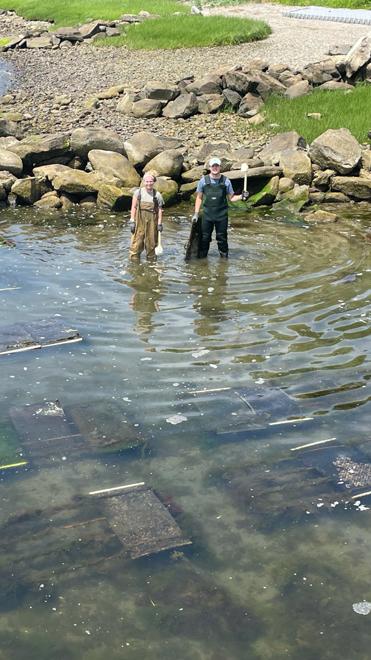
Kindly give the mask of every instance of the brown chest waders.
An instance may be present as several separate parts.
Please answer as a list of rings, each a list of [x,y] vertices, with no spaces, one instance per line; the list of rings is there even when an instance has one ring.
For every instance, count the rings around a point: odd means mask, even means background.
[[[155,249],[158,239],[158,204],[154,190],[153,198],[153,202],[148,202],[142,201],[139,194],[135,218],[135,232],[131,238],[130,253],[130,258],[139,258],[145,248],[147,259],[155,259]]]

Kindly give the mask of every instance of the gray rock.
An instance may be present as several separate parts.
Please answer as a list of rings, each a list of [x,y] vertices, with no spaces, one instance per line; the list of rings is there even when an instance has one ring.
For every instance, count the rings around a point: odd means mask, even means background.
[[[309,93],[312,89],[310,85],[308,80],[303,80],[290,86],[286,89],[285,96],[291,99],[300,97]]]
[[[181,177],[183,181],[187,183],[196,182],[206,173],[204,166],[199,166],[194,168],[193,168],[182,173]]]
[[[314,140],[310,146],[310,157],[313,162],[318,164],[324,169],[333,169],[340,174],[347,174],[353,171],[355,167],[359,164],[361,157],[361,150],[360,146],[348,129],[343,128],[338,130],[329,129]]]
[[[139,186],[140,178],[136,170],[126,157],[116,152],[95,149],[88,152],[88,158],[94,170],[102,172],[105,176],[114,177],[120,180],[124,186],[129,187]]]
[[[124,147],[128,158],[130,162],[134,167],[139,166],[143,166],[163,150],[162,140],[152,133],[146,131],[142,131],[133,135],[130,139],[124,142]]]
[[[98,92],[96,96],[98,100],[106,100],[119,97],[123,92],[124,90],[124,84],[119,84],[121,85],[117,85],[111,86]]]
[[[341,76],[332,57],[327,59],[323,61],[310,64],[304,67],[301,73],[302,77],[310,81],[314,85],[319,85],[328,81],[333,80],[339,80]]]
[[[284,177],[291,179],[296,183],[300,185],[310,185],[312,178],[312,171],[311,160],[304,151],[293,149],[281,152],[280,163],[279,163],[283,170]]]
[[[18,180],[12,185],[11,189],[11,193],[16,196],[17,202],[18,203],[26,205],[31,205],[38,201],[43,194],[47,191],[47,187],[43,183],[39,181],[34,177],[26,177],[28,178]]]
[[[20,157],[10,151],[0,148],[0,170],[9,172],[17,177],[21,176],[23,172],[23,163]]]
[[[304,214],[304,220],[309,223],[314,223],[319,224],[330,223],[337,222],[338,218],[336,214],[326,211],[320,208],[319,210]]]
[[[193,93],[189,93],[187,94],[182,94],[173,101],[169,102],[163,110],[163,116],[170,118],[187,118],[192,115],[198,112],[198,103],[196,95]]]
[[[312,183],[314,187],[320,190],[325,190],[329,188],[331,182],[331,178],[335,175],[335,171],[331,169],[327,169],[325,170],[320,170],[314,173]]]
[[[140,95],[135,92],[126,92],[123,96],[118,103],[116,108],[117,112],[125,115],[129,115],[131,114],[134,103],[140,100]]]
[[[199,163],[202,163],[211,156],[219,156],[219,154],[229,153],[230,144],[226,142],[204,142],[202,148],[197,152],[196,157]]]
[[[157,172],[157,176],[167,176],[171,178],[178,178],[182,169],[184,158],[182,152],[174,149],[170,149],[160,153],[147,163],[144,168],[144,172],[151,171]]]
[[[131,113],[135,118],[151,118],[160,116],[163,106],[163,102],[157,100],[151,99],[142,99],[132,104]]]
[[[266,165],[261,167],[251,168],[247,171],[247,179],[262,178],[272,178],[275,176],[282,176],[282,168],[278,167],[270,166]],[[240,180],[244,178],[244,173],[240,170],[233,170],[224,172],[225,176],[226,176],[232,180]]]
[[[170,178],[162,177],[158,177],[156,181],[156,189],[162,194],[165,204],[169,205],[176,202],[178,198],[178,184]]]
[[[294,188],[294,182],[291,178],[281,177],[279,181],[279,192],[281,193],[285,193]]]
[[[224,73],[223,79],[224,87],[234,91],[238,93],[243,97],[251,88],[251,77],[239,71],[231,70]]]
[[[371,150],[369,149],[364,149],[366,150],[362,150],[361,163],[362,169],[366,170],[367,171],[371,171]]]
[[[51,36],[47,35],[43,35],[43,36],[32,38],[26,40],[26,47],[30,49],[51,49],[53,46],[53,44]]]
[[[23,161],[25,168],[30,169],[37,165],[46,164],[53,159],[60,159],[63,157],[71,158],[69,135],[61,133],[62,134],[38,135],[31,135],[25,138],[16,144],[8,146],[8,150],[18,155]]]
[[[221,94],[222,88],[222,82],[220,76],[210,73],[203,77],[195,80],[189,84],[185,88],[188,93],[193,93],[197,95],[212,94]]]
[[[8,193],[11,191],[12,184],[16,181],[16,177],[10,173],[5,171],[0,171],[0,184],[3,189]]]
[[[320,85],[318,89],[328,90],[326,91],[342,90],[346,90],[353,91],[354,87],[351,85],[347,83],[340,81],[331,80]]]
[[[35,202],[34,206],[41,209],[50,210],[58,209],[62,208],[62,201],[58,196],[56,192],[52,191],[45,194],[37,201]]]
[[[335,176],[332,180],[332,189],[343,193],[348,196],[357,200],[371,200],[371,179],[352,176],[344,177],[346,176]]]
[[[70,169],[70,172],[65,172],[56,176],[53,180],[53,187],[56,191],[69,194],[76,195],[81,197],[98,191],[98,186],[92,174],[82,171]]]
[[[33,168],[33,174],[38,180],[42,180],[51,183],[57,175],[70,171],[70,168],[65,165],[57,164],[53,164],[49,165],[46,165]]]
[[[202,114],[209,114],[217,112],[221,110],[225,104],[225,97],[221,94],[206,94],[198,97],[198,111]]]
[[[132,196],[129,190],[124,190],[121,188],[107,184],[103,184],[99,189],[97,200],[97,206],[100,208],[105,208],[112,211],[120,211],[129,210],[131,206]]]
[[[20,129],[17,124],[17,122],[2,118],[0,118],[0,137],[8,137],[12,136],[20,139],[22,137],[22,133]]]
[[[265,163],[276,164],[280,162],[281,155],[284,151],[302,148],[306,148],[306,143],[303,137],[302,137],[295,131],[291,131],[278,134],[272,138],[259,154],[259,156]]]
[[[358,72],[360,68],[369,62],[371,58],[371,33],[360,38],[354,45],[345,57],[344,63],[345,63],[346,78],[351,78],[354,74]]]
[[[54,33],[56,37],[62,41],[66,40],[71,43],[81,41],[83,40],[83,36],[79,29],[74,27],[62,27],[57,29]]]
[[[9,147],[8,146],[16,144],[20,141],[19,140],[13,136],[8,136],[10,137],[0,137],[0,148],[2,149],[6,149]]]
[[[92,21],[87,23],[86,23],[79,27],[78,31],[83,39],[87,39],[100,32],[101,24],[99,21]]]
[[[248,92],[242,99],[237,114],[241,116],[251,117],[257,114],[260,110],[264,104],[260,96]]]
[[[165,101],[171,101],[175,99],[179,94],[179,89],[174,85],[157,81],[150,81],[145,84],[143,89],[143,93],[145,98],[158,100]]]
[[[228,88],[225,88],[222,93],[226,100],[226,103],[234,109],[238,107],[240,103],[242,98],[240,94],[237,92]]]
[[[325,193],[324,194],[324,202],[327,203],[348,203],[350,200],[348,196],[343,193],[339,192],[330,191]]]
[[[112,130],[101,127],[95,128],[76,128],[71,134],[71,149],[74,153],[83,158],[87,158],[88,152],[94,149],[112,151],[123,154],[125,153],[123,141],[122,137]]]

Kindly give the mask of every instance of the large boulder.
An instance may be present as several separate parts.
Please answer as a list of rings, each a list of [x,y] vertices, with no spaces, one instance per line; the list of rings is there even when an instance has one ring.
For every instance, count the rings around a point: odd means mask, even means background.
[[[296,150],[300,148],[305,148],[306,144],[305,140],[295,131],[288,131],[290,132],[280,133],[272,138],[259,154],[259,158],[265,163],[273,165],[280,162],[281,155],[284,151],[291,150]]]
[[[0,137],[5,137],[14,136],[20,139],[22,136],[22,132],[18,125],[18,123],[9,119],[4,118],[0,118]]]
[[[331,212],[322,209],[318,209],[318,210],[308,213],[304,215],[304,220],[309,223],[321,224],[330,223],[336,222],[338,219],[337,215]]]
[[[9,172],[5,171],[0,171],[0,186],[7,192],[5,193],[9,193],[13,184],[14,184],[17,179],[14,175]]]
[[[139,185],[140,181],[140,178],[136,170],[126,157],[116,152],[95,149],[88,152],[88,158],[94,170],[99,171],[109,177],[114,177],[120,180],[123,186],[132,187]]]
[[[133,135],[130,139],[124,142],[124,147],[128,158],[130,162],[134,167],[138,166],[142,167],[164,149],[161,139],[151,133],[146,131],[142,131]]]
[[[99,189],[97,200],[97,207],[104,208],[114,211],[130,210],[132,200],[132,196],[129,191],[122,188],[119,188],[113,185],[103,184]]]
[[[70,169],[70,172],[65,172],[55,177],[53,181],[53,187],[56,191],[74,195],[83,196],[98,192],[99,185],[96,182],[93,175],[84,171]]]
[[[26,48],[31,49],[51,49],[53,46],[53,40],[51,36],[52,35],[44,34],[38,37],[28,38],[26,41]]]
[[[179,176],[183,166],[184,158],[181,151],[174,149],[170,149],[160,153],[148,162],[144,168],[144,172],[151,171],[156,171],[158,176],[167,176],[171,178]]]
[[[70,172],[71,168],[65,165],[59,164],[53,164],[49,165],[39,166],[33,168],[33,172],[34,176],[38,178],[39,180],[43,180],[47,182],[52,182],[56,176],[65,172]]]
[[[333,169],[340,174],[350,174],[359,163],[361,158],[361,147],[347,128],[335,129],[337,130],[329,129],[314,140],[310,146],[310,157],[313,163],[317,164],[323,169]]]
[[[197,79],[191,83],[186,86],[186,91],[189,93],[193,93],[197,95],[214,94],[220,94],[222,90],[222,82],[220,76],[211,73],[199,79]]]
[[[131,109],[131,114],[136,118],[152,118],[160,116],[163,106],[163,102],[157,100],[145,98],[133,103]]]
[[[224,87],[228,89],[232,90],[243,96],[251,89],[251,84],[250,77],[240,71],[230,70],[225,73],[223,77]]]
[[[57,195],[56,191],[51,191],[46,193],[37,201],[33,204],[38,208],[45,210],[51,210],[58,209],[62,207],[62,202],[58,195]]]
[[[122,97],[118,103],[116,107],[117,112],[125,115],[129,115],[131,114],[134,103],[140,100],[140,95],[136,92],[126,92]]]
[[[78,128],[73,131],[71,135],[71,150],[76,154],[83,158],[87,158],[89,151],[97,149],[116,152],[118,153],[125,154],[124,146],[122,137],[112,130],[101,127],[96,128]]]
[[[305,95],[311,91],[311,87],[308,80],[301,80],[287,87],[285,92],[285,96],[291,99],[299,97]]]
[[[0,171],[5,171],[9,172],[17,177],[21,177],[23,170],[23,163],[20,157],[12,152],[2,148],[0,148]]]
[[[357,200],[371,200],[371,178],[334,176],[332,179],[332,189],[344,193],[344,194]]]
[[[303,68],[301,73],[303,78],[308,80],[314,85],[319,85],[331,80],[339,80],[341,77],[336,65],[336,61],[332,58],[328,58],[322,61],[309,64]]]
[[[145,84],[143,91],[144,98],[158,100],[167,102],[173,100],[177,97],[179,93],[179,89],[174,85],[164,82],[154,81],[150,81]]]
[[[176,202],[178,197],[178,184],[170,178],[164,177],[158,177],[156,181],[156,189],[160,192],[163,197],[165,204],[169,205]]]
[[[163,116],[170,118],[187,118],[194,114],[198,112],[198,104],[197,97],[193,92],[188,94],[182,94],[173,101],[169,102],[163,110]]]
[[[359,69],[370,61],[371,57],[371,32],[369,34],[359,39],[347,54],[344,61],[345,67],[346,77],[351,78]]]
[[[46,185],[38,180],[34,177],[29,177],[17,180],[11,187],[11,193],[16,196],[17,202],[21,204],[27,205],[31,205],[40,199],[42,195],[46,193],[48,190]]]
[[[300,150],[289,150],[282,152],[280,159],[280,166],[282,167],[284,176],[291,179],[296,183],[300,185],[305,184],[310,184],[312,179],[312,166],[311,161],[307,154]]]
[[[225,97],[221,94],[206,94],[198,97],[198,111],[202,114],[209,114],[217,112],[221,110],[225,104]]]
[[[253,206],[271,205],[274,201],[279,191],[279,178],[280,177],[276,176],[271,179],[268,182],[260,191],[252,195],[249,199],[249,204]]]
[[[18,155],[22,160],[26,169],[31,169],[37,165],[46,164],[55,159],[67,156],[71,157],[69,136],[66,134],[51,134],[49,135],[32,135],[28,136],[16,144],[8,146],[8,150]]]

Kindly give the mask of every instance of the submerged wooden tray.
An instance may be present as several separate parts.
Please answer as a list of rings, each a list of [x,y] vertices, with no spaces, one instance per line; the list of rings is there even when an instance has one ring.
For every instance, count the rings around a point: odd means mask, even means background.
[[[58,318],[53,318],[27,323],[19,323],[0,328],[0,356],[8,354],[47,347],[62,344],[80,342],[82,338],[77,330],[70,328],[66,322]]]
[[[9,414],[13,424],[21,440],[23,447],[29,456],[34,459],[52,459],[59,455],[64,455],[73,452],[104,452],[130,450],[144,445],[144,440],[140,433],[126,420],[125,415],[119,404],[104,401],[64,407],[56,400],[42,403],[10,408]]]
[[[184,537],[180,528],[165,506],[153,491],[143,484],[123,491],[106,492],[102,490],[91,494],[102,498],[101,505],[105,516],[111,528],[122,543],[125,553],[132,559],[148,556],[163,551],[191,544],[190,540]]]
[[[225,435],[233,433],[265,428],[272,422],[276,423],[279,421],[286,422],[288,418],[297,416],[299,411],[298,405],[294,399],[285,393],[282,389],[255,385],[249,387],[224,389],[220,391],[196,392],[197,406],[203,416],[205,422],[211,430],[215,430],[218,435]]]

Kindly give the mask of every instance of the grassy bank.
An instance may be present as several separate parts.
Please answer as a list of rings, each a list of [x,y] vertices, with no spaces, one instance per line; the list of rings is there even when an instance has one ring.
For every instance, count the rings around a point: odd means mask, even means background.
[[[231,45],[258,40],[267,37],[271,31],[267,23],[247,19],[229,18],[220,16],[206,17],[195,15],[186,16],[168,16],[158,20],[145,21],[139,25],[131,25],[122,36],[96,42],[98,46],[110,45],[119,46],[126,46],[132,49],[168,49],[210,46]]]
[[[299,6],[313,6],[313,5],[326,7],[354,9],[371,9],[371,0],[316,0],[314,3],[313,0],[290,0],[268,0],[270,2],[292,6],[292,5]],[[242,2],[242,0],[211,0],[207,4],[214,6],[227,6],[245,4],[249,4],[246,2]],[[366,32],[368,27],[365,24]]]
[[[0,9],[14,10],[21,16],[27,19],[53,21],[56,26],[70,26],[96,19],[113,20],[119,18],[122,14],[129,13],[135,14],[142,10],[162,16],[178,11],[188,12],[189,8],[173,0],[67,0],[12,0],[0,0]]]
[[[367,134],[370,129],[369,113],[365,110],[371,107],[371,85],[358,85],[352,92],[336,91],[327,91],[317,90],[310,94],[293,100],[272,96],[265,105],[266,121],[261,125],[264,131],[273,124],[275,131],[280,132],[295,130],[310,142],[329,128],[336,129],[346,126],[360,143],[367,142]],[[318,119],[307,117],[308,113],[320,113],[322,118]]]

